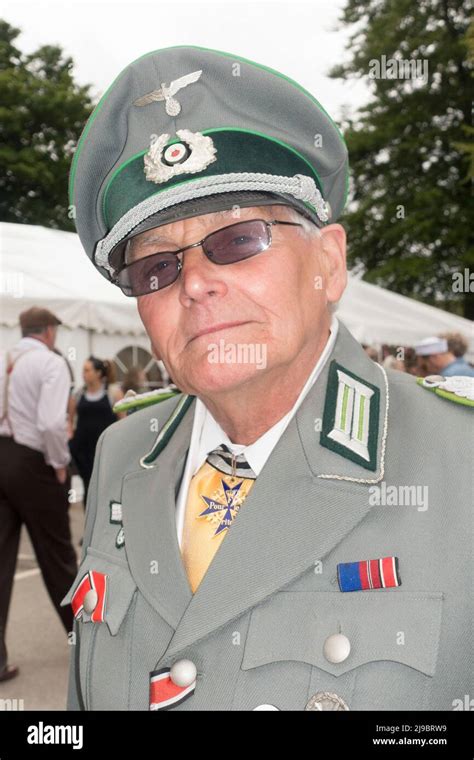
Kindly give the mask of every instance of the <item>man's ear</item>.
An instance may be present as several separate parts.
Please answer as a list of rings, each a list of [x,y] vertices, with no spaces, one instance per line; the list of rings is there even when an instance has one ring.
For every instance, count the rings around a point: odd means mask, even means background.
[[[329,303],[335,303],[339,301],[346,287],[347,283],[346,252],[346,234],[344,228],[339,224],[332,224],[325,227],[321,228],[322,259],[324,263],[327,299]]]

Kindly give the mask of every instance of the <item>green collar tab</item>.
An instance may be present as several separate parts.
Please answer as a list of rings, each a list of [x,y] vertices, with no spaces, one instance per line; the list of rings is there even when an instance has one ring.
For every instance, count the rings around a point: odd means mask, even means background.
[[[377,444],[380,408],[380,389],[359,377],[333,360],[330,365],[320,440],[321,445],[371,471],[375,471],[377,466]]]

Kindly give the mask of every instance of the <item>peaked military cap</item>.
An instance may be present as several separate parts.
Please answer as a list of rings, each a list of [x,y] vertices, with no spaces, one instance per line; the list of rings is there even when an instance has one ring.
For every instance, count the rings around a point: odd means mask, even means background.
[[[344,207],[348,181],[347,148],[336,125],[313,96],[294,81],[276,71],[233,54],[191,46],[176,46],[148,53],[127,66],[108,89],[89,118],[80,139],[70,171],[70,203],[74,206],[77,230],[86,252],[100,272],[112,282],[123,261],[124,241],[144,230],[181,219],[239,206],[282,204],[292,206],[320,227],[336,220]]]

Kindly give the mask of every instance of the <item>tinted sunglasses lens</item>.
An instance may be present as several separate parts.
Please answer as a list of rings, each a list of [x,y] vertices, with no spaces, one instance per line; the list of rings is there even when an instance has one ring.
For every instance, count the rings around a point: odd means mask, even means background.
[[[267,249],[270,243],[269,231],[264,221],[259,220],[238,223],[217,231],[209,236],[205,244],[205,251],[208,257],[216,263],[221,264],[235,263],[255,255]]]
[[[178,275],[178,260],[176,255],[169,253],[154,254],[138,260],[127,266],[117,274],[116,281],[126,295],[135,296],[149,294],[168,286],[176,280]]]

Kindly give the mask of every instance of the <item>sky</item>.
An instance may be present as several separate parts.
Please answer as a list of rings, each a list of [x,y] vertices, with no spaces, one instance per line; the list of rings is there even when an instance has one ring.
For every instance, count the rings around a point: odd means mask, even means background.
[[[126,65],[143,54],[164,47],[182,44],[191,44],[230,52],[274,68],[297,81],[314,95],[337,123],[345,111],[353,112],[371,96],[364,80],[342,82],[329,78],[328,71],[335,64],[349,57],[345,48],[349,32],[338,23],[345,0],[282,3],[266,0],[249,3],[219,1],[203,2],[131,2],[127,0],[70,0],[59,2],[4,0],[1,17],[22,31],[15,44],[24,52],[29,53],[44,44],[60,45],[75,62],[75,78],[81,84],[91,84],[93,97],[99,97]]]

